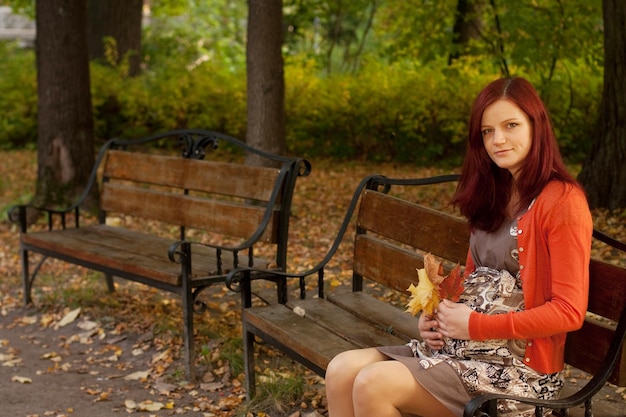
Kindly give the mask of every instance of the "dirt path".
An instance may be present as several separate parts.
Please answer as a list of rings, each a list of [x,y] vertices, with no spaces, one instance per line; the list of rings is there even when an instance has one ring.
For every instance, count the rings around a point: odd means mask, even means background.
[[[203,417],[233,415],[232,410],[240,404],[242,393],[241,388],[218,380],[192,385],[183,381],[173,382],[165,377],[154,378],[150,373],[156,362],[168,354],[168,349],[158,351],[147,334],[140,338],[130,332],[119,332],[85,318],[78,318],[62,327],[41,325],[46,316],[33,309],[19,309],[3,310],[0,322],[0,417],[66,416],[85,417],[98,417],[133,414],[152,416],[182,415]]]

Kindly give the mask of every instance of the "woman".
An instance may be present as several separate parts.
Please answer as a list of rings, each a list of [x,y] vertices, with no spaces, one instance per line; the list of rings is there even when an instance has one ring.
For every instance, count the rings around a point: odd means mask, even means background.
[[[422,342],[414,341],[405,346],[372,348],[342,352],[331,361],[326,372],[326,387],[330,417],[418,415],[424,417],[461,416],[465,405],[472,397],[485,392],[507,393],[538,398],[555,398],[563,385],[559,373],[564,365],[564,345],[567,332],[580,328],[585,315],[588,292],[588,268],[591,244],[592,222],[584,192],[568,172],[561,158],[546,108],[530,83],[521,77],[495,80],[481,92],[474,103],[469,124],[469,143],[460,181],[452,201],[468,220],[472,231],[465,272],[468,279],[485,271],[512,276],[522,302],[517,309],[504,314],[489,314],[475,311],[466,304],[443,300],[432,318],[422,313],[418,325]],[[495,339],[521,342],[521,351],[507,350],[508,361],[455,356],[454,343],[479,343]],[[498,405],[503,415],[530,416],[535,414],[518,403],[502,402]]]

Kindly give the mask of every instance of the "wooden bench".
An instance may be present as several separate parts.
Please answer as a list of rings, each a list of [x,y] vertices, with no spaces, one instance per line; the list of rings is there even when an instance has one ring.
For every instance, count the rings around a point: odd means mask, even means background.
[[[188,379],[194,379],[194,346],[193,311],[203,311],[204,304],[195,300],[199,293],[211,285],[223,282],[228,272],[241,265],[258,267],[255,277],[276,280],[275,276],[264,275],[264,269],[286,270],[287,242],[292,196],[297,177],[309,174],[310,166],[308,161],[265,153],[223,134],[201,130],[178,130],[136,140],[112,139],[101,148],[84,194],[77,203],[65,210],[51,210],[36,208],[47,213],[48,225],[43,231],[41,225],[27,225],[27,213],[34,208],[23,205],[14,207],[9,216],[20,223],[20,249],[23,277],[23,297],[26,305],[32,302],[31,292],[36,275],[46,258],[55,258],[104,273],[110,292],[114,289],[112,276],[140,282],[181,296],[184,331],[184,360]],[[88,225],[88,217],[81,212],[81,206],[93,187],[99,187],[100,212],[97,220]],[[242,154],[250,153],[258,156],[269,167],[251,166],[243,163],[208,160],[207,156],[219,154],[223,148],[230,160],[243,160]],[[112,222],[125,216],[140,220],[140,227],[125,227]],[[44,256],[30,274],[32,252]],[[157,149],[174,149],[178,146],[183,150],[180,154],[156,152]],[[284,300],[285,288],[278,279],[278,298]],[[256,256],[255,249],[260,245],[264,247],[263,257]],[[158,222],[152,230],[146,227],[147,222]]]
[[[255,394],[254,341],[258,337],[324,377],[329,360],[344,350],[374,346],[403,344],[412,338],[418,338],[417,319],[404,312],[406,301],[395,306],[376,297],[376,287],[385,293],[390,289],[405,294],[410,284],[417,282],[416,268],[422,268],[424,253],[432,253],[450,267],[458,263],[464,264],[468,250],[469,230],[463,219],[392,196],[393,190],[401,186],[415,187],[458,179],[457,175],[411,180],[402,180],[371,176],[363,180],[357,188],[337,237],[327,256],[315,267],[303,273],[290,273],[280,275],[300,281],[300,299],[290,300],[283,304],[253,304],[249,276],[255,269],[241,268],[230,273],[226,285],[242,294],[242,313],[246,386],[249,398]],[[573,366],[595,375],[594,379],[570,401],[554,403],[559,408],[567,408],[588,400],[608,381],[626,386],[626,354],[621,345],[626,325],[626,269],[594,259],[591,263],[591,286],[589,312],[602,317],[590,318],[583,328],[567,337],[567,362]],[[353,215],[357,218],[352,259],[352,284],[350,289],[340,287],[327,291],[329,285],[325,281],[325,270],[346,235]],[[317,279],[317,294],[306,299],[304,285],[306,279]],[[465,416],[474,415],[476,401],[472,402]],[[619,320],[619,328],[615,332],[615,322]]]

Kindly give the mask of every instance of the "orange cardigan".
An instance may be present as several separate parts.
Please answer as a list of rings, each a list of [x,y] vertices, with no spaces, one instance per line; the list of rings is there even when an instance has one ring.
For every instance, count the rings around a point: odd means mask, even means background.
[[[575,330],[582,326],[587,306],[589,283],[589,265],[593,224],[585,195],[580,188],[557,181],[551,181],[541,192],[529,210],[518,218],[518,245],[520,269],[526,310],[522,312],[494,315],[471,312],[469,323],[469,332],[472,340],[500,339],[527,339],[524,361],[530,367],[541,373],[553,373],[562,370],[564,365],[564,347],[567,332]],[[475,267],[469,253],[465,273],[471,272]]]

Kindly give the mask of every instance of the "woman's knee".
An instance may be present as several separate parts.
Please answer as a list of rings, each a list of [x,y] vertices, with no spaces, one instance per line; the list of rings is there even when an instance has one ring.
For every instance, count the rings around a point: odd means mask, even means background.
[[[344,378],[349,375],[359,371],[357,370],[352,370],[355,366],[353,356],[356,355],[355,351],[346,351],[340,353],[333,358],[329,363],[326,370],[326,381],[334,381],[340,378]]]
[[[356,349],[342,352],[335,356],[330,362],[326,370],[326,384],[334,384],[340,381],[348,381],[351,383],[360,371],[369,364],[381,361],[386,358],[374,349]]]
[[[385,362],[380,364],[376,363],[377,364],[371,364],[362,368],[355,376],[353,386],[353,393],[356,395],[360,395],[366,398],[373,394],[384,392],[385,385],[389,383],[388,378],[389,374],[385,370],[387,367]]]

